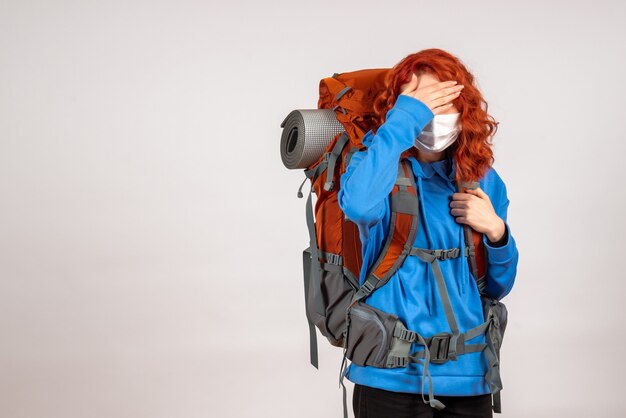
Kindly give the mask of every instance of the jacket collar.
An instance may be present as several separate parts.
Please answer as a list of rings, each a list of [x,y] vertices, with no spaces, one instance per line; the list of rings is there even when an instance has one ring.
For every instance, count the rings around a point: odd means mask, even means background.
[[[408,158],[411,163],[414,172],[417,177],[430,178],[437,172],[443,179],[448,179],[451,183],[454,179],[456,169],[454,156],[445,157],[445,159],[429,163],[418,161],[415,156],[409,156]]]

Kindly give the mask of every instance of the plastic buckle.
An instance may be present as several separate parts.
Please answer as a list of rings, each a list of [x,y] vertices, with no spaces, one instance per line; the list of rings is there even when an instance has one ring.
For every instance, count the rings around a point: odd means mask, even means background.
[[[394,356],[394,365],[398,367],[405,367],[408,363],[408,357],[402,357]]]
[[[326,252],[322,252],[322,254],[324,258],[328,264],[338,265],[338,255],[333,253]]]
[[[449,346],[451,334],[447,333],[442,333],[431,336],[429,341],[428,348],[430,352],[430,362],[437,364],[446,363],[449,359]]]
[[[368,295],[373,291],[376,285],[374,280],[373,279],[372,281],[370,276],[363,284],[361,287],[362,288],[366,291]]]
[[[398,338],[401,340],[408,342],[413,342],[417,340],[417,336],[415,332],[410,330],[397,328],[394,332],[394,337]]]
[[[442,251],[440,255],[440,259],[443,260],[454,258],[458,255],[458,248],[452,248],[454,249],[444,250]]]

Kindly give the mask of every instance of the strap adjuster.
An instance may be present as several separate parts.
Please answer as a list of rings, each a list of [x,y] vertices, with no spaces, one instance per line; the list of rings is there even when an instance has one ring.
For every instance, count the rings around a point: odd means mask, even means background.
[[[387,363],[387,367],[405,367],[409,362],[409,358],[406,356],[401,356],[389,355]]]
[[[446,363],[449,359],[449,346],[451,334],[449,333],[440,333],[428,338],[428,349],[430,353],[430,362],[437,364]]]
[[[375,286],[375,280],[371,280],[371,277],[365,281],[361,287],[367,292],[367,294],[371,293],[374,290]]]
[[[441,260],[444,260],[458,257],[460,251],[458,247],[456,248],[449,249],[445,250],[442,250],[438,258]]]
[[[401,340],[408,342],[413,342],[417,340],[417,334],[413,331],[405,329],[397,328],[394,331],[394,337],[398,338]]]

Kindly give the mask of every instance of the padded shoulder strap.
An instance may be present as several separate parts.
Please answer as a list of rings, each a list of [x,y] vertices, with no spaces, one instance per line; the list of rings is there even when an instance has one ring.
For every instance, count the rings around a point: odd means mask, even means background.
[[[408,160],[401,159],[398,166],[398,175],[390,196],[390,220],[389,231],[383,248],[378,258],[372,266],[364,283],[353,297],[351,305],[366,297],[374,290],[384,285],[399,268],[410,251],[416,234],[418,225],[419,203],[415,180]]]
[[[477,284],[479,290],[481,294],[486,286],[486,257],[484,245],[482,245],[482,234],[475,231],[468,225],[465,225],[464,229],[465,233],[465,238],[466,244],[469,248],[468,260],[469,266]],[[480,182],[462,182],[462,184],[457,182],[457,190],[462,193],[466,188],[472,190],[480,186]],[[474,234],[478,234],[479,248],[475,248]]]

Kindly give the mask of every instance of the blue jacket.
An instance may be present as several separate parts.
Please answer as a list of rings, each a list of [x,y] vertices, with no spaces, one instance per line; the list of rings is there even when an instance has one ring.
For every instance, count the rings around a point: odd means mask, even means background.
[[[422,101],[401,94],[374,136],[370,130],[361,141],[369,148],[355,153],[340,181],[339,204],[347,217],[358,225],[362,245],[363,267],[359,278],[362,285],[370,267],[378,256],[389,229],[390,207],[389,194],[396,180],[398,162],[401,154],[414,145],[414,140],[435,115]],[[384,311],[396,314],[408,329],[421,333],[425,337],[442,332],[451,332],[443,308],[430,265],[415,256],[408,256],[387,284],[373,292],[364,302]],[[454,182],[454,157],[429,163],[409,157],[418,189],[420,206],[418,230],[413,246],[432,249],[465,248],[463,224],[457,222],[450,211],[451,195],[456,192]],[[505,222],[507,238],[505,243],[498,247],[490,245],[485,234],[483,238],[488,256],[486,294],[499,300],[509,293],[514,283],[518,260],[518,251],[506,219],[509,202],[504,182],[492,166],[479,181],[481,189],[488,195],[498,216]],[[485,351],[460,354],[456,361],[429,365],[434,395],[474,395],[491,393],[484,378],[487,368]],[[454,313],[461,333],[484,322],[481,299],[466,257],[460,257],[439,261],[448,290]],[[378,368],[371,366],[361,366],[351,363],[344,375],[351,382],[396,392],[422,393],[422,365],[414,362],[403,368]],[[469,343],[485,343],[484,334],[469,340]],[[415,341],[411,347],[411,353],[424,348]]]

